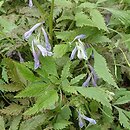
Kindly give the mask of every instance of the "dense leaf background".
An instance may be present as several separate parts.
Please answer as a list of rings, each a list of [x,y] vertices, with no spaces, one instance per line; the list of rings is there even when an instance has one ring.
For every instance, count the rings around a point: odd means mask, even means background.
[[[0,3],[0,130],[72,130],[130,130],[130,0],[32,0],[33,5],[29,7],[29,0],[1,0]],[[48,36],[51,47],[52,56],[45,56],[39,55],[40,68],[36,69],[34,67],[34,63],[35,61],[32,46],[33,40],[44,47],[46,43],[46,39],[40,27],[43,27]],[[35,25],[40,22],[44,22],[40,26],[36,28],[28,39],[24,39],[24,33],[28,31]],[[81,129],[79,117],[79,113],[96,121],[96,124],[92,124],[89,120],[82,119],[84,125]],[[71,61],[70,59],[74,48],[77,48],[77,52]],[[85,59],[80,55],[84,52],[88,58]],[[82,39],[81,34],[84,34],[86,37]],[[36,52],[39,49],[35,45]]]

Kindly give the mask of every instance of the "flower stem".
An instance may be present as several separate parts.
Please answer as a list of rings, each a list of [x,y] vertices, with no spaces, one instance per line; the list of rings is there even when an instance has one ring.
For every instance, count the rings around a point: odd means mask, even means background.
[[[51,41],[50,41],[52,44],[53,32],[53,16],[54,4],[54,0],[52,0],[51,5],[51,10],[49,20],[49,29],[50,37]]]

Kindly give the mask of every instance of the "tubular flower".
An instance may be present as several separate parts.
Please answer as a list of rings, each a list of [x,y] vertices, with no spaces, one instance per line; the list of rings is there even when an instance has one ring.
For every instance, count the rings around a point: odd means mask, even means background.
[[[41,28],[45,39],[45,45],[47,50],[50,51],[51,49],[51,45],[50,45],[48,37],[46,32],[44,28],[43,27]]]
[[[90,65],[88,65],[90,69],[91,72],[84,83],[83,82],[82,86],[85,87],[89,86],[90,81],[91,81],[93,86],[96,87],[97,85],[97,81],[98,77],[96,73],[95,72],[94,68]]]
[[[33,4],[32,0],[29,0],[29,7],[32,7],[33,5]]]
[[[25,32],[23,38],[24,36],[25,41],[26,40],[31,36],[33,31],[38,28],[38,27],[44,23],[45,22],[42,22],[35,24],[29,31]]]
[[[78,111],[78,116],[79,124],[80,128],[83,128],[84,124],[83,120],[89,121],[90,124],[95,125],[96,123],[97,122],[93,119],[86,116],[82,114]]]
[[[70,58],[70,60],[73,60],[75,56],[75,55],[77,51],[77,56],[80,60],[83,59],[87,60],[87,56],[85,48],[83,42],[82,43],[80,39],[83,39],[87,36],[83,34],[80,35],[76,36],[72,42],[70,43],[72,43],[76,40],[78,40],[78,42],[76,42],[76,46],[75,47],[72,51]]]
[[[33,57],[34,57],[34,69],[36,69],[40,67],[39,56],[40,56],[40,52],[42,54],[42,56],[46,57],[45,56],[51,56],[53,55],[52,52],[49,51],[44,47],[40,43],[39,39],[35,39],[32,41],[32,53],[33,53]],[[36,46],[36,49],[35,48],[34,46]],[[36,50],[37,50],[37,51]]]

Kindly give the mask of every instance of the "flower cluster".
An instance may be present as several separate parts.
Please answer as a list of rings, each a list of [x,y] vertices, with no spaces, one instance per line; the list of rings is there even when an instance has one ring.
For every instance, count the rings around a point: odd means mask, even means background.
[[[87,56],[84,44],[83,43],[82,41],[81,43],[81,39],[83,39],[87,36],[83,34],[76,36],[72,42],[69,44],[71,44],[76,40],[78,40],[78,42],[76,42],[76,46],[75,47],[72,51],[70,58],[70,60],[73,60],[75,56],[75,55],[77,51],[77,56],[80,60],[83,59],[87,60]]]
[[[83,120],[90,121],[88,122],[92,125],[95,125],[96,123],[97,122],[93,119],[86,116],[82,114],[78,111],[78,115],[79,125],[80,128],[83,128],[84,124],[85,125]]]
[[[40,52],[44,57],[47,56],[52,56],[51,47],[50,42],[49,44],[49,40],[46,32],[44,28],[43,27],[42,25],[41,29],[43,33],[45,41],[45,45],[42,44],[40,40],[39,35],[38,36],[38,37],[33,39],[32,42],[32,52],[34,59],[34,63],[35,61],[34,65],[34,69],[36,69],[40,67],[40,63],[39,60]],[[29,31],[25,32],[24,37],[25,41],[26,40],[32,35],[33,31],[43,24],[45,22],[42,22],[38,23],[32,27]]]

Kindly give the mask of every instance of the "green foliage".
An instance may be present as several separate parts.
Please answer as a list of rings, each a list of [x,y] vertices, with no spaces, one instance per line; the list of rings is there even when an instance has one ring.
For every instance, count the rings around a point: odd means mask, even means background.
[[[19,130],[26,130],[24,129],[33,130],[37,130],[37,127],[43,124],[44,121],[45,123],[45,115],[41,114],[36,116],[35,116],[30,119],[28,119],[24,121],[20,124],[20,126]]]
[[[98,53],[96,52],[98,51],[94,50],[94,54],[95,58],[94,63],[95,61],[94,66],[94,68],[96,72],[100,78],[104,78],[102,79],[107,82],[117,88],[118,88],[118,87],[115,82],[112,75],[111,75],[110,71],[107,66],[106,61],[104,57]]]
[[[88,88],[82,88],[78,87],[80,88],[76,88],[78,92],[82,94],[85,98],[88,98],[93,99],[99,102],[103,105],[108,107],[111,108],[111,104],[109,103],[108,96],[105,92],[106,91],[101,90],[103,89],[97,88],[90,88],[92,87]],[[103,97],[105,98],[102,98]]]
[[[121,109],[117,107],[115,108],[118,110],[119,114],[119,120],[120,124],[124,126],[125,128],[130,129],[129,117],[128,119],[127,115],[125,115],[124,110]]]
[[[5,130],[4,124],[5,126],[4,120],[2,116],[0,116],[0,128],[1,130]]]
[[[60,45],[55,45],[54,50],[54,57],[57,58],[61,58],[68,50],[68,45],[66,44],[62,44]]]
[[[15,117],[14,117],[11,123],[9,130],[18,130],[20,122],[22,118],[22,117],[23,116],[19,115]]]
[[[24,113],[26,115],[30,115],[40,112],[38,111],[42,111],[44,109],[54,109],[56,107],[55,104],[58,100],[58,95],[56,91],[52,89],[50,90],[49,91],[49,87],[48,90],[45,91],[38,96],[40,97],[38,97],[36,102],[35,105]]]
[[[90,12],[90,14],[92,18],[92,20],[95,26],[99,28],[97,29],[104,29],[102,30],[107,31],[107,28],[103,17],[99,11],[95,9],[92,9]]]
[[[110,129],[117,130],[130,130],[130,114],[129,110],[130,94],[129,87],[130,77],[130,73],[129,69],[130,65],[130,44],[129,46],[130,38],[130,17],[129,0],[86,0],[49,0],[43,1],[37,0],[33,0],[33,7],[28,7],[29,0],[16,0],[12,2],[12,0],[2,0],[0,3],[0,60],[0,105],[0,130],[10,129],[11,130],[54,130],[73,130],[77,129],[94,130],[106,130]],[[80,59],[76,56],[72,61],[69,58],[76,43],[81,44],[82,42],[85,48],[77,48],[76,54],[81,52],[79,49],[87,53],[88,60]],[[29,39],[24,39],[25,33],[36,24],[40,22],[44,23],[31,32]],[[78,112],[80,112],[89,118],[82,119],[85,127],[78,126],[80,123]],[[91,125],[88,120],[90,117],[98,123]],[[34,44],[34,51],[32,47],[32,41],[36,40],[38,37],[40,42]],[[34,69],[34,61],[41,64],[38,69]],[[42,51],[43,57],[36,44],[40,44],[43,46]],[[42,32],[41,27],[44,27],[47,31],[47,35]],[[51,43],[51,51],[47,47],[47,42]],[[77,37],[82,37],[81,33],[87,36],[83,39]],[[86,82],[87,87],[83,87]],[[71,40],[73,42],[70,46]]]
[[[23,109],[25,107],[15,104],[12,103],[12,104],[5,108],[0,110],[0,111],[2,114],[11,115],[19,115]]]

